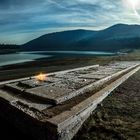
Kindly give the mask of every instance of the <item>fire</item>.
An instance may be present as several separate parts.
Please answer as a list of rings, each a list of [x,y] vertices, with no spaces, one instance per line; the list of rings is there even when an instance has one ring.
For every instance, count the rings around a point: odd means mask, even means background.
[[[46,74],[44,74],[40,73],[39,75],[35,76],[35,79],[38,81],[46,81],[47,77]]]

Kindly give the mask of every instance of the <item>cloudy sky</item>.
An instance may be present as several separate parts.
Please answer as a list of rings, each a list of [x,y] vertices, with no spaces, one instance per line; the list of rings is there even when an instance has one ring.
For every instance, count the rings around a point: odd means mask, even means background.
[[[22,44],[41,35],[52,32],[63,31],[63,30],[82,29],[98,30],[106,28],[114,24],[120,23],[131,24],[140,24],[140,15],[139,17],[140,9],[140,0],[0,0],[0,43],[7,43]]]

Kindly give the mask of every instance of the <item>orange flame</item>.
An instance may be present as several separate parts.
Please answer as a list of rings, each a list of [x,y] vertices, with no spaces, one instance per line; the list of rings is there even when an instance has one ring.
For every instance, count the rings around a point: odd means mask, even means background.
[[[44,74],[40,73],[39,75],[35,76],[35,79],[38,81],[46,81],[47,77],[46,74]]]

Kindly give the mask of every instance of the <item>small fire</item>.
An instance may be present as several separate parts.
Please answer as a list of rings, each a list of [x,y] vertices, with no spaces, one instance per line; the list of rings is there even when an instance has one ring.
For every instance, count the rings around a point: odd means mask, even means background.
[[[47,77],[46,74],[44,74],[40,73],[39,75],[35,76],[35,79],[38,81],[46,81]]]

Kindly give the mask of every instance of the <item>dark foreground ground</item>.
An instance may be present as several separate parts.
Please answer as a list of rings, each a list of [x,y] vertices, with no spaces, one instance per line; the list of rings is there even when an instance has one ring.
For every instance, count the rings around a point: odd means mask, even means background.
[[[140,140],[140,71],[139,71],[131,77],[124,83],[115,90],[114,90],[110,96],[105,99],[101,105],[97,107],[97,108],[93,114],[85,123],[81,129],[75,137],[74,140]]]

